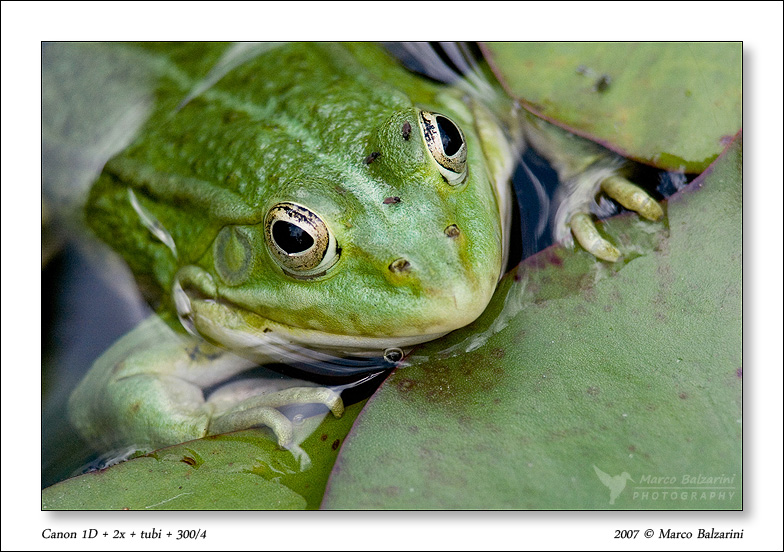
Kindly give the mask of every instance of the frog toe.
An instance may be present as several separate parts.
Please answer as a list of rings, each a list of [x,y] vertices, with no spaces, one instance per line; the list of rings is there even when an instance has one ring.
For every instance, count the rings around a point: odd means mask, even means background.
[[[658,202],[654,199],[644,190],[621,176],[613,175],[605,179],[601,183],[601,189],[610,197],[626,208],[636,212],[641,216],[652,221],[659,221],[663,216],[663,211]]]
[[[570,226],[573,234],[582,247],[598,258],[610,262],[616,262],[620,257],[620,253],[618,249],[600,235],[589,215],[581,212],[573,215],[570,222]]]

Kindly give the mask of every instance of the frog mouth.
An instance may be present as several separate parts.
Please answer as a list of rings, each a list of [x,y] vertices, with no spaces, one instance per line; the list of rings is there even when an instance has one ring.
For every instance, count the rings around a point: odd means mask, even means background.
[[[184,328],[194,336],[201,337],[259,363],[300,361],[307,362],[322,355],[332,359],[349,356],[378,359],[391,350],[408,351],[415,345],[435,340],[471,322],[483,312],[489,300],[472,290],[461,294],[463,300],[458,300],[457,296],[442,294],[442,299],[450,304],[449,316],[437,318],[408,334],[392,332],[388,335],[368,333],[337,331],[333,332],[323,328],[304,327],[275,320],[219,292],[211,275],[197,266],[190,265],[180,269],[174,280],[172,294],[179,319]]]
[[[335,361],[350,356],[362,358],[384,358],[388,351],[396,349],[408,350],[414,345],[442,337],[450,331],[403,337],[383,337],[348,335],[292,326],[266,318],[242,306],[223,298],[208,297],[196,286],[182,287],[182,279],[176,279],[173,294],[179,318],[184,328],[191,334],[205,338],[238,354],[262,364],[272,362],[298,362],[308,364]]]
[[[271,336],[281,337],[297,345],[329,350],[341,351],[353,354],[382,351],[391,347],[407,347],[444,336],[448,331],[422,335],[403,337],[382,337],[347,335],[291,326],[263,317],[254,312],[224,301],[197,301],[193,303],[193,318],[200,333],[210,335],[217,331],[211,328],[223,328],[225,332],[239,332],[256,337]]]
[[[261,364],[278,363],[303,368],[309,373],[313,372],[341,376],[383,371],[395,365],[410,352],[412,345],[441,337],[444,333],[407,338],[381,338],[350,336],[292,327],[266,319],[253,312],[221,302],[197,300],[192,302],[193,311],[190,318],[199,335],[227,348],[237,355]]]

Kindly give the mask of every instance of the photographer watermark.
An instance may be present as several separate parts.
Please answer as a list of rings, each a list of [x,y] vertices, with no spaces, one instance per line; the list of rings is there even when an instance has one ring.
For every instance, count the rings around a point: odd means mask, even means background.
[[[609,491],[609,504],[614,505],[617,498],[623,496],[634,501],[659,503],[663,506],[667,503],[690,501],[694,502],[707,501],[732,501],[740,491],[735,482],[736,474],[687,474],[671,475],[643,474],[635,478],[627,472],[616,475],[609,474],[594,465],[594,471],[601,482]]]

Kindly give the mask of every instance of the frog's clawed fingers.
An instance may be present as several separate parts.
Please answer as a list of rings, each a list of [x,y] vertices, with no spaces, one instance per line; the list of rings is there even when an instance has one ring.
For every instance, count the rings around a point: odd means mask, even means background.
[[[657,221],[663,217],[663,211],[660,205],[646,192],[640,187],[617,175],[613,175],[602,181],[601,188],[606,194],[626,208],[634,211],[648,220]],[[582,247],[598,258],[611,262],[617,261],[620,256],[619,250],[608,241],[601,237],[589,215],[585,213],[577,213],[570,219],[570,226],[573,234]]]
[[[209,433],[215,434],[247,428],[256,425],[261,425],[271,428],[275,434],[280,445],[285,448],[291,446],[294,436],[294,429],[290,420],[276,409],[285,405],[320,403],[328,407],[336,417],[341,417],[344,412],[343,402],[339,394],[332,390],[324,387],[293,387],[271,393],[256,395],[245,400],[213,419]]]

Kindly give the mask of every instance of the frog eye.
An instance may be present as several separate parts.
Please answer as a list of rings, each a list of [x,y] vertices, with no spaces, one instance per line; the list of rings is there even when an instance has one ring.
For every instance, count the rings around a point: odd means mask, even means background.
[[[457,186],[463,182],[467,174],[467,151],[464,137],[458,126],[446,116],[436,113],[420,111],[420,127],[425,143],[441,174],[450,185]]]
[[[265,236],[268,248],[275,260],[283,270],[293,277],[307,279],[320,276],[338,260],[340,252],[335,239],[322,219],[312,211],[300,205],[286,202],[277,204],[270,209],[265,220]]]

